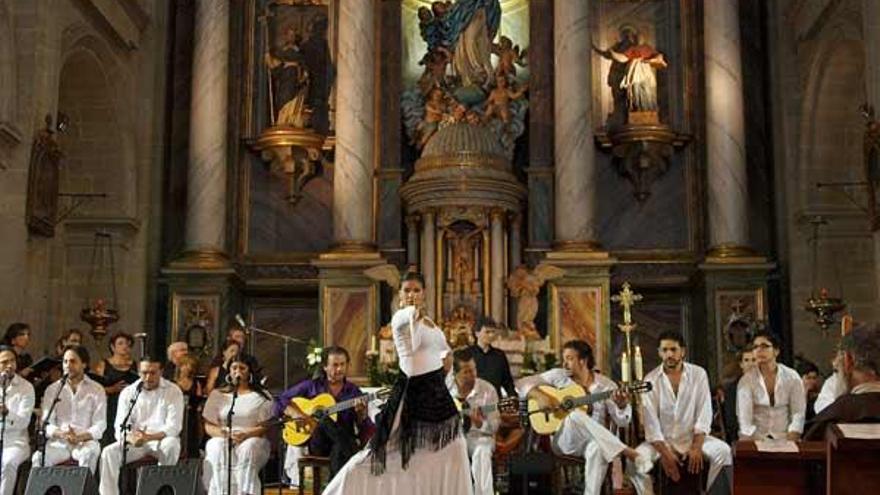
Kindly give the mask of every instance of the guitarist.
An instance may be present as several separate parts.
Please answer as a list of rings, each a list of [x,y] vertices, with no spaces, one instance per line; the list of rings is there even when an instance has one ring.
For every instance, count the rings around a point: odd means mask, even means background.
[[[309,423],[313,432],[308,444],[308,454],[329,457],[331,477],[367,442],[374,430],[374,425],[367,414],[367,402],[359,402],[353,409],[344,410],[338,413],[338,422],[326,417],[320,424],[312,416],[305,419]],[[323,355],[325,359],[324,366],[317,377],[301,381],[280,395],[275,401],[274,412],[276,417],[300,417],[304,415],[292,401],[295,396],[310,399],[324,393],[330,393],[337,402],[355,398],[365,394],[358,386],[347,380],[347,372],[350,361],[349,353],[344,347],[332,346],[324,349]],[[285,458],[285,471],[294,486],[300,485],[298,460],[304,453],[302,447],[288,446]]]
[[[625,427],[630,423],[632,412],[625,393],[621,391],[604,401],[593,404],[591,412],[580,407],[566,415],[561,426],[553,436],[551,443],[552,449],[558,454],[585,457],[584,495],[600,495],[608,465],[620,454],[637,462],[638,466],[646,467],[646,458],[638,458],[638,452],[623,443],[618,437],[603,426],[608,416],[617,426]],[[559,401],[554,397],[540,390],[538,386],[547,385],[562,389],[577,383],[588,395],[618,389],[617,385],[610,379],[593,371],[595,363],[592,350],[589,344],[582,340],[572,340],[565,343],[562,350],[562,368],[556,368],[518,381],[517,388],[521,398],[534,398],[542,408],[559,408]]]
[[[474,495],[491,495],[495,493],[493,485],[492,460],[495,444],[495,436],[500,424],[500,416],[497,410],[484,415],[479,407],[498,403],[498,395],[493,385],[477,376],[477,366],[470,348],[463,348],[453,352],[453,364],[454,380],[448,386],[451,395],[470,411],[464,421],[465,436],[471,463],[471,470],[474,486]]]

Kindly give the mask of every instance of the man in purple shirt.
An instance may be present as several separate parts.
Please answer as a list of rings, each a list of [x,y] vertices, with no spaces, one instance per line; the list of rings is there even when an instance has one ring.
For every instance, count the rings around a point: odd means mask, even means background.
[[[374,426],[367,414],[367,401],[357,402],[355,407],[338,413],[336,422],[327,417],[318,422],[313,419],[313,433],[307,444],[309,455],[325,456],[330,458],[331,477],[365,444],[374,431]],[[294,417],[303,416],[297,406],[290,401],[295,397],[312,398],[324,393],[329,393],[334,397],[337,403],[363,395],[361,388],[346,380],[347,370],[350,360],[348,351],[341,347],[333,346],[324,349],[325,360],[323,369],[320,377],[303,380],[280,395],[276,400],[274,406],[274,416],[279,417],[285,416]],[[298,459],[303,453],[302,447],[288,446],[285,464],[285,470],[293,485],[298,485]]]

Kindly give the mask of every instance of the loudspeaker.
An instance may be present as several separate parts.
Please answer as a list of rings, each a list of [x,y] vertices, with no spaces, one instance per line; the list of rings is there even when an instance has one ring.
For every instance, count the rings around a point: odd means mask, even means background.
[[[36,467],[31,470],[24,495],[44,495],[54,487],[59,488],[64,495],[90,495],[98,492],[90,471],[87,467],[54,466],[50,467]]]
[[[557,495],[552,493],[553,481],[554,460],[551,455],[539,452],[529,452],[520,455],[510,456],[509,461],[509,494],[524,495]]]
[[[174,495],[196,495],[202,493],[200,479],[200,471],[201,461],[197,459],[187,459],[174,466],[162,466],[154,465],[141,467],[138,472],[138,479],[136,491],[136,495],[158,495],[162,489],[167,487],[173,491]]]

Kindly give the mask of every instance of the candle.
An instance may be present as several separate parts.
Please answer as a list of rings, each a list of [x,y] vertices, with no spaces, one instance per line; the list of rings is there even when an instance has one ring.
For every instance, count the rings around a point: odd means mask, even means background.
[[[377,351],[377,342],[376,335],[374,334],[372,335],[371,336],[371,340],[370,349],[373,351]]]
[[[622,382],[626,383],[630,382],[630,369],[629,360],[628,356],[626,352],[623,352],[621,360],[621,372]]]
[[[637,344],[634,351],[634,372],[636,381],[642,381],[643,377],[643,363],[642,356],[640,350],[640,348]]]

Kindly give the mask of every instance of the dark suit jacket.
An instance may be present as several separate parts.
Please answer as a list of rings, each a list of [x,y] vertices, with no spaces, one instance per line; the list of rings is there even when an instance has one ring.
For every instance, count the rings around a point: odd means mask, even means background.
[[[823,440],[828,426],[838,423],[875,423],[880,422],[880,391],[860,394],[847,394],[840,397],[806,424],[804,440]]]

